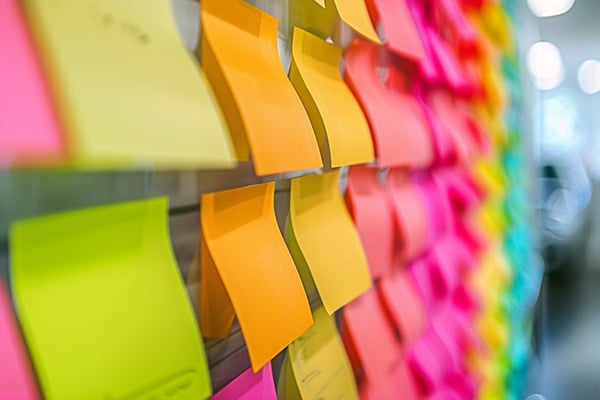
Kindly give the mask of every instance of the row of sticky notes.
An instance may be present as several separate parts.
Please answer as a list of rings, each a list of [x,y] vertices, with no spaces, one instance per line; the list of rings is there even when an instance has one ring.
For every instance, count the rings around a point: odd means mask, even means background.
[[[462,154],[470,147],[458,130],[465,126],[461,116],[450,111],[455,106],[439,93],[424,103],[413,95],[410,75],[393,60],[381,61],[377,37],[367,12],[382,22],[390,54],[426,64],[436,57],[435,45],[420,40],[419,29],[406,2],[340,0],[317,6],[310,0],[296,0],[306,13],[324,5],[323,14],[333,7],[340,18],[373,42],[356,39],[342,56],[342,48],[326,42],[318,27],[319,17],[293,28],[291,69],[288,78],[280,64],[276,46],[277,20],[241,0],[209,1],[201,3],[202,41],[198,55],[203,67],[199,69],[179,41],[167,0],[157,1],[139,12],[137,3],[62,0],[61,7],[50,7],[39,1],[29,2],[20,9],[16,1],[7,2],[2,25],[8,39],[0,51],[15,62],[0,72],[8,88],[0,99],[0,162],[7,165],[50,164],[80,168],[115,168],[138,167],[172,168],[233,167],[234,161],[252,159],[258,176],[287,171],[358,164],[377,160],[380,166],[426,167],[432,163],[434,153],[446,158],[449,145]],[[435,132],[430,134],[428,124],[437,124],[451,133],[450,140]],[[402,19],[403,36],[389,19],[395,14]],[[446,69],[453,59],[449,56],[438,62]],[[346,63],[343,79],[338,70],[341,58]],[[384,68],[388,77],[381,80],[376,70]],[[435,43],[435,31],[426,34]],[[442,122],[427,122],[436,115]],[[28,118],[33,113],[41,118]]]

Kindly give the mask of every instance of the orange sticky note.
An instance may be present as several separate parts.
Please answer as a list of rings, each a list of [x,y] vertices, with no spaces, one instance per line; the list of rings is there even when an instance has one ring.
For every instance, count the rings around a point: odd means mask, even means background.
[[[277,46],[277,19],[241,0],[204,0],[201,8],[202,42],[200,47],[202,63],[226,119],[235,146],[238,159],[246,160],[251,152],[257,176],[296,170],[318,168],[322,166],[318,145],[309,120],[300,99],[287,78],[279,60]]]
[[[373,279],[378,279],[390,273],[393,267],[394,241],[395,237],[394,220],[390,216],[391,210],[387,201],[384,189],[380,186],[377,168],[361,165],[351,167],[348,174],[348,184],[345,198],[349,211],[352,216],[362,243]]]
[[[342,337],[350,358],[356,376],[359,382],[367,381],[371,384],[375,384],[380,380],[386,379],[403,356],[401,344],[394,335],[392,327],[380,303],[376,289],[373,288],[342,309]]]
[[[20,8],[20,2],[16,0],[5,0],[0,3],[0,144],[0,166],[15,164],[36,164],[60,159],[64,154],[64,142],[55,117],[48,92]]]
[[[201,326],[205,335],[226,336],[233,320],[232,309],[238,318],[248,349],[253,370],[257,371],[312,324],[311,310],[296,269],[278,228],[273,207],[275,183],[271,182],[202,195],[201,204],[201,225],[206,247],[202,258],[201,297]]]
[[[292,51],[292,63],[290,73],[290,79],[299,95],[309,116],[320,146],[324,164],[336,167],[373,161],[374,157],[373,145],[368,124],[358,103],[340,75],[339,68],[339,62],[342,55],[342,48],[326,42],[322,39],[299,28],[294,28]]]
[[[425,58],[425,49],[418,30],[406,0],[367,0],[367,5],[376,24],[381,24],[383,29],[386,43],[391,50],[396,53],[412,60],[419,61]]]
[[[411,91],[407,77],[404,73],[392,65],[387,65],[380,66],[377,61],[380,47],[374,44],[359,40],[355,40],[349,47],[345,54],[345,81],[359,101],[370,126],[379,167],[390,167],[394,166],[414,168],[420,168],[428,166],[433,161],[433,146],[429,126],[423,110]],[[388,74],[388,81],[384,82],[379,78],[382,69]]]
[[[291,180],[290,220],[295,238],[311,272],[312,277],[327,312],[331,314],[367,290],[371,285],[371,279],[361,242],[343,202],[338,186],[339,170],[320,175],[308,175]]]

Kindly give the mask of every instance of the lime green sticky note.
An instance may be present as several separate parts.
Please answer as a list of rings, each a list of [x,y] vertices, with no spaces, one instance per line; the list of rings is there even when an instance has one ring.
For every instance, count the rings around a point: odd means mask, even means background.
[[[41,57],[59,116],[67,137],[70,163],[81,168],[115,168],[147,166],[164,169],[218,167],[233,167],[235,163],[227,128],[204,74],[186,49],[177,32],[169,0],[57,0],[50,2],[43,0],[29,0],[23,3],[31,30]]]
[[[86,399],[109,400],[134,399],[205,399],[212,393],[203,345],[190,303],[172,252],[169,238],[166,197],[68,212],[16,222],[10,231],[11,271],[13,289],[18,313],[44,397],[49,400]]]

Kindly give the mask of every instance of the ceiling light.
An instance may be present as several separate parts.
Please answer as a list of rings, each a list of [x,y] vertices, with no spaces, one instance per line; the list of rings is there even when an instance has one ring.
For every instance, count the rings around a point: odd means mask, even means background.
[[[560,15],[565,13],[571,9],[575,1],[576,0],[527,0],[528,5],[531,11],[538,17],[548,17]]]
[[[564,69],[559,49],[552,43],[544,41],[540,41],[533,44],[529,49],[527,53],[527,64],[531,77],[536,87],[541,90],[548,90],[556,88],[562,81],[564,77]]]

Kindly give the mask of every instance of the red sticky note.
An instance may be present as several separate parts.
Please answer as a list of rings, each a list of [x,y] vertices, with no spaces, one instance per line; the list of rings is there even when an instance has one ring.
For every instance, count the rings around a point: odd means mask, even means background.
[[[376,289],[373,288],[342,309],[342,338],[359,383],[366,381],[370,384],[376,385],[379,380],[384,380],[394,369],[403,356],[401,343],[395,336],[391,325],[381,305]]]
[[[64,144],[53,109],[48,91],[23,17],[19,8],[20,4],[17,0],[0,1],[0,166],[16,164],[39,164],[59,161],[64,153]]]
[[[418,30],[409,8],[405,0],[367,0],[367,6],[371,15],[375,25],[381,25],[383,29],[383,34],[386,43],[390,50],[407,58],[418,61],[425,57],[425,50]]]
[[[362,165],[350,167],[347,180],[346,203],[353,219],[367,258],[370,271],[373,279],[378,279],[391,273],[393,265],[394,227],[393,221],[390,217],[390,210],[385,193],[379,182],[378,169]]]
[[[20,331],[15,320],[9,298],[4,285],[4,282],[0,281],[0,395],[0,399],[10,399],[29,400],[40,399],[36,382],[30,366],[28,356],[22,341]]]
[[[409,261],[415,259],[424,251],[428,244],[430,219],[422,196],[408,173],[403,170],[393,169],[389,171],[387,182],[387,194],[392,206],[392,215],[396,224],[397,229],[399,236],[399,246],[396,246],[397,260],[401,262]]]
[[[419,393],[417,384],[412,375],[407,363],[405,361],[401,361],[386,378],[374,384],[366,382],[359,388],[360,400],[417,400],[421,399]]]
[[[408,272],[404,271],[382,279],[379,284],[378,289],[382,299],[384,307],[389,314],[400,335],[404,347],[410,347],[423,335],[429,324],[427,311],[411,277]]]
[[[453,145],[454,151],[454,156],[457,162],[464,165],[469,165],[475,158],[481,154],[481,148],[478,144],[479,139],[473,136],[478,135],[471,124],[466,113],[462,107],[464,107],[450,92],[439,89],[429,93],[428,100],[432,110],[435,116],[450,139]]]
[[[257,372],[253,373],[252,369],[249,369],[236,378],[221,390],[211,397],[211,400],[277,400],[276,392],[272,374],[271,363],[268,363]]]
[[[390,167],[394,166],[416,168],[421,168],[427,166],[431,163],[433,155],[433,146],[426,117],[420,105],[417,101],[402,71],[398,69],[392,64],[379,65],[378,60],[378,52],[386,50],[374,44],[356,39],[348,48],[345,55],[345,70],[344,79],[358,100],[369,123],[375,147],[377,160],[380,167]],[[390,79],[391,87],[386,79]]]

